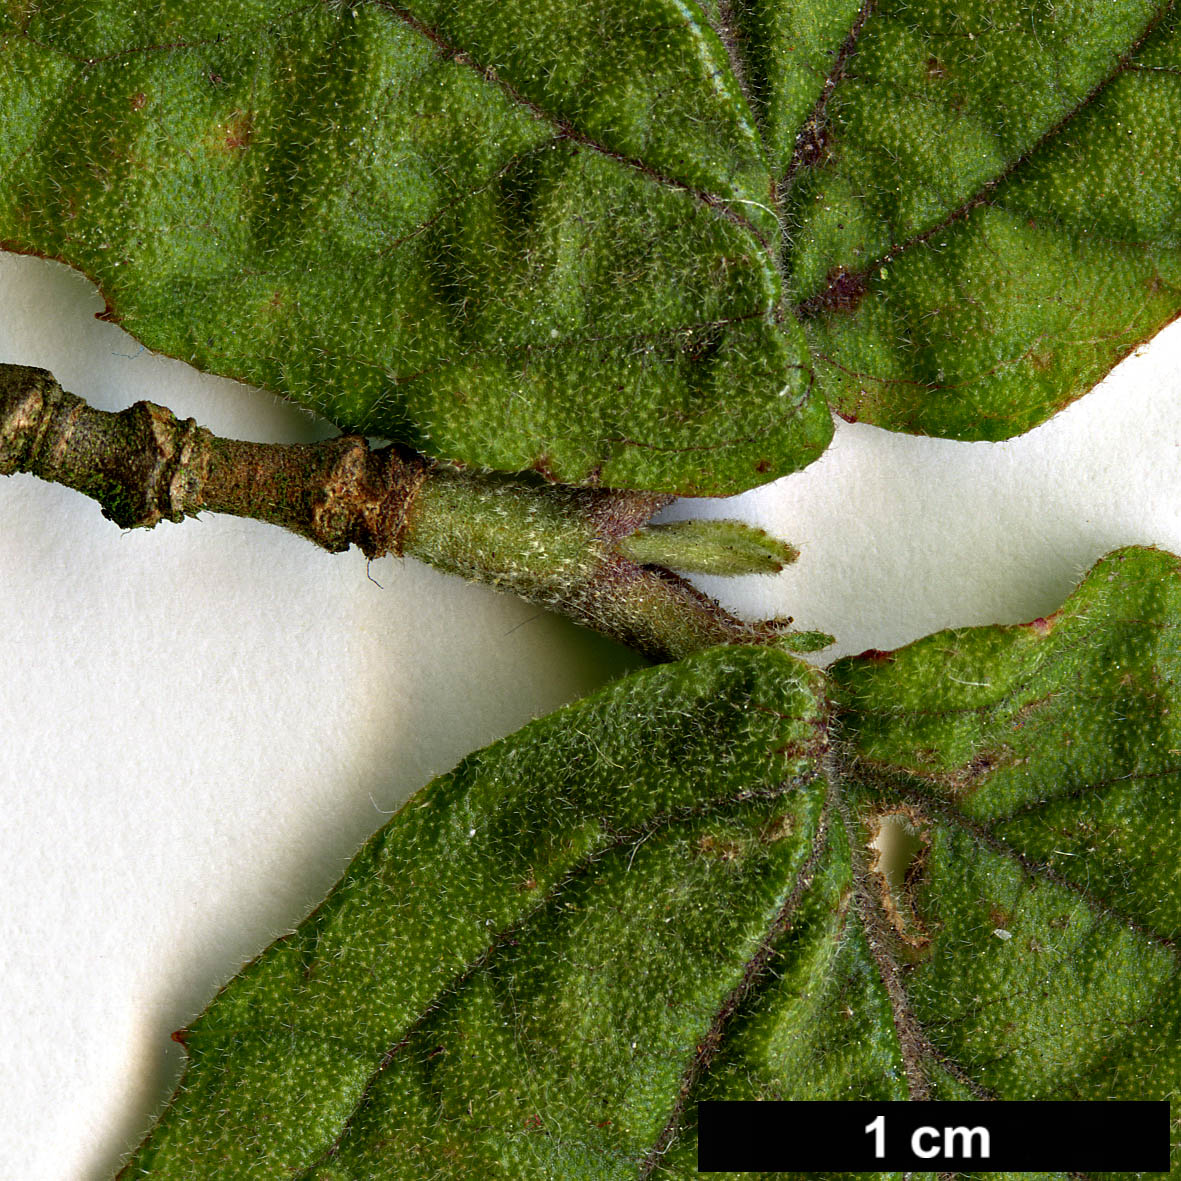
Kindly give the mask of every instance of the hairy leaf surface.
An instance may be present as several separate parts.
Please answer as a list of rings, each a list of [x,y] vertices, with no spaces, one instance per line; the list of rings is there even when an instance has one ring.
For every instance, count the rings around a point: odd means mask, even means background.
[[[965,439],[1000,439],[1024,431],[1084,391],[1181,309],[1181,157],[1175,132],[1181,108],[1181,43],[1174,6],[1156,3],[1065,4],[976,2],[874,5],[808,133],[802,157],[814,162],[790,175],[788,236],[797,243],[789,282],[804,314],[819,379],[840,413],[893,428]]]
[[[134,10],[120,0],[11,7],[0,21],[0,241],[68,261],[97,278],[117,319],[152,348],[289,394],[348,428],[397,437],[430,454],[512,471],[532,466],[557,480],[710,490],[759,481],[758,461],[790,454],[793,467],[822,450],[832,427],[813,383],[800,325],[781,319],[778,230],[762,146],[716,33],[679,0],[541,4],[523,0],[343,4],[304,0],[276,6],[184,0]]]
[[[1154,550],[1124,550],[1102,561],[1057,615],[1028,625],[943,632],[902,650],[841,661],[826,677],[778,650],[728,647],[635,675],[473,756],[419,794],[368,844],[322,907],[229,985],[183,1038],[193,1060],[179,1095],[125,1173],[165,1178],[294,1176],[309,1181],[381,1178],[686,1178],[695,1174],[694,1109],[699,1098],[1170,1098],[1181,1089],[1181,1010],[1177,937],[1181,922],[1181,862],[1175,854],[1181,797],[1181,561]],[[880,865],[875,841],[886,825],[904,826],[917,852],[902,872]]]
[[[135,8],[114,0],[10,0],[0,7],[0,244],[69,261],[98,280],[114,317],[153,349],[283,392],[349,429],[396,437],[431,455],[510,472],[532,467],[557,480],[709,494],[735,492],[806,464],[824,448],[832,428],[826,407],[896,428],[966,438],[1001,438],[1024,430],[1082,392],[1181,308],[1178,37],[1173,5],[1139,0],[928,0],[924,3],[761,0],[462,0],[283,0],[177,0]]]

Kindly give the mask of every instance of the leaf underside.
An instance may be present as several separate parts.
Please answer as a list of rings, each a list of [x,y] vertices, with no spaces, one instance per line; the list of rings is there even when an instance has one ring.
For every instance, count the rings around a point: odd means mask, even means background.
[[[1056,615],[1026,625],[943,632],[901,650],[840,661],[826,676],[775,649],[725,648],[634,675],[474,755],[423,790],[366,846],[321,908],[242,972],[182,1037],[192,1058],[181,1091],[123,1175],[359,1181],[380,1178],[686,1178],[695,1175],[695,1104],[701,1099],[1166,1099],[1181,1090],[1181,863],[1176,850],[1181,797],[1181,561],[1160,551],[1128,549],[1106,557]],[[919,851],[901,878],[879,867],[873,842],[885,824],[904,824]]]
[[[377,0],[177,1],[136,8],[115,0],[0,3],[0,244],[64,260],[97,279],[112,316],[153,349],[281,392],[351,429],[398,438],[431,455],[506,471],[535,468],[555,480],[710,494],[735,492],[807,464],[832,432],[827,408],[893,428],[961,438],[1002,438],[1025,430],[1080,394],[1181,309],[1181,159],[1174,134],[1181,105],[1181,43],[1172,6],[1138,0],[873,2],[757,0]]]

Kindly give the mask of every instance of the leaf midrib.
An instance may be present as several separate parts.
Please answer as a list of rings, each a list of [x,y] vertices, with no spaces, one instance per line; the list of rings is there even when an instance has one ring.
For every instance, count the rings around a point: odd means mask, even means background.
[[[786,197],[799,172],[805,165],[805,153],[809,138],[815,135],[823,128],[827,115],[827,108],[833,92],[843,77],[862,30],[876,8],[877,0],[863,0],[849,32],[834,56],[832,66],[823,81],[821,91],[797,133],[792,155],[785,172],[776,182],[777,199],[781,202]]]
[[[1094,916],[1128,929],[1171,954],[1176,969],[1169,979],[1175,981],[1181,970],[1181,949],[1176,940],[1108,902],[1091,890],[1066,878],[1045,862],[1030,857],[985,824],[964,815],[949,802],[927,794],[902,772],[889,777],[880,767],[867,767],[854,756],[833,754],[833,773],[838,785],[848,781],[881,797],[906,800],[947,826],[961,830],[980,845],[1018,865],[1029,878],[1044,881],[1077,896]],[[869,885],[863,854],[855,838],[857,822],[838,788],[838,797],[849,843],[855,885],[858,890],[858,913],[881,980],[889,996],[896,1037],[902,1051],[912,1100],[931,1097],[923,1092],[929,1084],[924,1071],[919,1075],[924,1060],[942,1067],[981,1100],[994,1100],[1000,1097],[943,1050],[930,1038],[925,1025],[912,1014],[905,986],[905,976],[891,950],[894,941],[886,928],[876,931],[882,913]],[[1165,981],[1152,1005],[1154,1009],[1168,993],[1169,981]]]
[[[793,917],[811,886],[827,845],[835,787],[829,782],[824,803],[807,857],[797,872],[791,888],[754,951],[744,964],[739,980],[727,995],[716,1012],[708,1030],[700,1040],[696,1051],[683,1070],[681,1084],[666,1123],[640,1164],[637,1181],[648,1179],[681,1129],[685,1110],[693,1093],[722,1046],[733,1019],[745,1001],[757,992],[774,957],[776,943],[791,927]],[[823,771],[818,769],[816,778],[823,776]]]
[[[511,943],[514,936],[548,908],[572,884],[591,871],[597,862],[612,852],[644,840],[675,825],[682,824],[732,806],[761,801],[775,801],[806,786],[817,777],[814,771],[790,779],[773,788],[753,789],[660,814],[637,826],[612,832],[609,839],[568,869],[528,911],[523,913],[513,922],[494,932],[487,947],[435,991],[429,1002],[404,1025],[399,1039],[386,1049],[367,1078],[352,1108],[342,1121],[337,1136],[299,1176],[311,1178],[314,1170],[327,1164],[343,1144],[356,1118],[364,1109],[376,1083],[427,1020],[450,998],[459,994],[467,983],[494,961],[498,951]],[[267,1032],[268,1027],[246,1027],[239,1029],[215,1031],[220,1037],[227,1033]],[[811,857],[797,876],[797,881],[813,863]],[[359,1053],[372,1057],[373,1048],[359,1048]],[[759,956],[763,945],[761,941],[751,960]],[[750,968],[749,960],[743,971],[744,982]],[[317,1031],[306,1030],[307,1036],[317,1036]],[[805,885],[797,891],[801,898],[806,889]],[[819,823],[825,823],[826,810]]]
[[[1154,1009],[1170,994],[1170,988],[1181,974],[1181,948],[1173,937],[1166,935],[1096,894],[1093,890],[1072,881],[1045,862],[1031,857],[992,830],[988,824],[966,816],[949,802],[926,793],[904,773],[887,774],[880,766],[867,767],[853,757],[848,773],[881,798],[906,800],[936,821],[965,833],[981,846],[1017,865],[1030,879],[1045,882],[1064,890],[1080,900],[1094,917],[1130,930],[1168,953],[1174,962],[1174,971],[1162,984],[1150,1007]],[[920,1039],[917,1047],[924,1058],[943,1067],[980,1099],[989,1100],[1001,1097],[980,1082],[932,1041],[922,1023],[916,1022]],[[889,952],[890,938],[887,931],[881,947],[882,955],[897,969],[897,963]],[[894,1009],[896,1036],[903,1042],[905,1025],[900,1026]],[[883,974],[883,982],[889,991],[891,986]],[[849,827],[851,851],[855,844]],[[880,974],[882,961],[875,954]],[[899,990],[906,995],[899,975]]]
[[[979,844],[1017,864],[1031,877],[1040,879],[1072,893],[1100,916],[1133,931],[1168,951],[1181,967],[1181,949],[1175,937],[1158,930],[1058,871],[1048,862],[1030,856],[1013,843],[998,834],[990,824],[971,818],[949,803],[907,784],[903,776],[892,782],[879,774],[866,775],[877,789],[905,799],[963,832]],[[1131,774],[1123,778],[1132,781],[1143,777]]]
[[[987,203],[990,195],[1019,168],[1062,132],[1069,123],[1097,100],[1110,84],[1136,66],[1132,59],[1169,13],[1175,6],[1175,0],[1167,0],[1147,23],[1136,40],[1118,57],[1115,67],[1057,121],[1022,152],[1015,157],[996,175],[983,183],[975,192],[933,225],[912,235],[900,243],[894,244],[856,270],[842,270],[834,281],[867,283],[883,264],[924,243],[966,217],[975,209]],[[814,318],[816,308],[823,308],[825,294],[834,287],[832,282],[826,287],[796,301],[794,312],[802,320]],[[839,63],[841,73],[833,84],[832,90],[844,75],[846,62]],[[875,0],[867,0],[865,7],[872,8]]]
[[[1074,893],[1095,915],[1128,928],[1168,951],[1181,969],[1181,950],[1175,941],[1061,875],[1050,866],[1027,855],[980,822],[969,819],[949,804],[906,784],[905,775],[887,776],[880,767],[870,767],[837,747],[823,759],[828,791],[819,827],[809,858],[797,877],[791,894],[746,967],[743,978],[716,1016],[703,1049],[687,1066],[682,1087],[668,1124],[641,1167],[640,1181],[647,1178],[682,1126],[684,1111],[698,1082],[721,1047],[739,1003],[756,995],[774,955],[774,944],[790,926],[791,917],[809,887],[823,851],[833,811],[839,814],[848,841],[854,890],[854,906],[879,979],[886,992],[910,1098],[916,1101],[932,1098],[927,1066],[936,1064],[983,1101],[995,1100],[999,1096],[935,1043],[911,1007],[903,968],[892,952],[893,942],[870,881],[870,871],[856,836],[860,824],[841,788],[849,781],[860,793],[867,788],[877,794],[905,799],[969,835],[979,843],[1019,865],[1031,877],[1044,880]]]
[[[578,127],[568,119],[528,97],[486,64],[478,61],[464,48],[447,40],[441,31],[418,18],[408,9],[392,0],[367,0],[433,45],[441,56],[478,74],[486,84],[496,87],[515,105],[553,128],[556,138],[578,144],[641,174],[658,186],[684,192],[749,234],[759,246],[769,265],[778,272],[781,258],[774,244],[727,198],[661,171],[642,159],[612,148]],[[217,37],[129,47],[101,55],[84,55],[32,36],[28,30],[26,25],[14,34],[43,50],[60,56],[82,67],[84,73],[92,69],[126,57],[159,52],[186,51],[220,43],[225,38]],[[271,29],[302,14],[330,5],[333,0],[313,0],[308,4],[296,6],[258,22],[253,29]],[[765,159],[766,143],[758,128],[758,145]],[[248,30],[235,30],[235,37],[249,37]],[[715,33],[729,55],[725,39],[714,29]]]
[[[778,266],[778,256],[771,242],[742,214],[733,208],[728,199],[662,172],[638,157],[630,156],[597,140],[564,117],[529,98],[486,64],[476,61],[468,51],[448,40],[441,31],[421,20],[407,9],[391,0],[369,0],[373,5],[382,9],[433,44],[443,56],[477,73],[485,82],[498,88],[516,105],[552,127],[559,138],[576,143],[638,172],[660,186],[685,192],[747,232],[758,242],[771,263]]]

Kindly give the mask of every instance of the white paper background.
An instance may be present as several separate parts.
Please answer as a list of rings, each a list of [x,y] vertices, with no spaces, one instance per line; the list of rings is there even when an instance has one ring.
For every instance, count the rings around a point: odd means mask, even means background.
[[[193,1017],[239,965],[296,922],[328,890],[358,845],[409,792],[477,747],[637,666],[629,653],[516,600],[437,575],[414,562],[325,555],[298,538],[252,523],[218,517],[123,534],[79,495],[23,476],[0,481],[0,844],[5,875],[0,917],[3,994],[0,1000],[0,1171],[22,1181],[102,1181],[141,1135],[178,1075],[180,1052],[167,1035]],[[778,577],[707,586],[746,614],[794,614],[798,625],[836,633],[841,653],[895,646],[941,627],[1027,619],[1052,611],[1095,558],[1120,544],[1153,543],[1181,551],[1181,325],[1126,362],[1102,387],[1043,427],[1010,444],[953,444],[840,424],[833,448],[807,471],[730,502],[685,502],[676,513],[746,516],[802,547],[800,563]],[[118,329],[92,319],[103,304],[89,284],[63,267],[0,255],[0,360],[50,367],[66,388],[109,410],[148,397],[225,435],[268,441],[307,441],[333,432],[271,397],[148,354]]]

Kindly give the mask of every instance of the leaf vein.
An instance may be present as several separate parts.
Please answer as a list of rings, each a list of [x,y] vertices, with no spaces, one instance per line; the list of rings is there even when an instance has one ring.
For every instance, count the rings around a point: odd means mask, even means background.
[[[500,950],[507,945],[573,883],[590,872],[600,859],[633,842],[640,843],[665,828],[706,815],[719,808],[752,801],[777,799],[804,786],[816,777],[814,772],[785,781],[774,788],[753,789],[660,814],[641,824],[625,830],[606,830],[607,840],[570,869],[528,912],[493,934],[486,949],[440,987],[428,1003],[407,1022],[400,1037],[384,1051],[367,1079],[352,1109],[343,1119],[339,1132],[310,1168],[309,1176],[332,1159],[340,1149],[356,1120],[369,1103],[378,1080],[406,1047],[428,1019],[480,972],[491,964]]]
[[[1071,121],[1094,103],[1112,82],[1134,66],[1132,58],[1174,6],[1174,0],[1158,7],[1154,17],[1148,22],[1138,38],[1117,59],[1115,67],[1027,149],[1019,154],[996,175],[985,182],[977,191],[935,224],[903,241],[892,245],[857,271],[841,272],[842,281],[858,280],[865,281],[884,263],[921,244],[963,219],[976,208],[988,202],[990,196],[998,187],[1042,148],[1060,134]],[[813,295],[797,304],[797,314],[805,315],[808,307],[824,302]]]
[[[830,783],[824,807],[807,858],[798,873],[789,894],[780,907],[755,951],[745,964],[739,981],[726,997],[684,1071],[669,1117],[653,1145],[642,1161],[638,1176],[643,1181],[652,1174],[680,1131],[689,1099],[715,1058],[740,1007],[766,977],[779,938],[791,929],[793,917],[811,884],[827,844],[830,812],[835,790]]]
[[[371,0],[376,6],[385,10],[436,46],[439,52],[455,62],[473,70],[487,82],[499,88],[516,104],[526,110],[535,118],[552,126],[560,138],[576,143],[638,172],[659,185],[686,192],[713,211],[747,231],[777,263],[771,243],[747,218],[733,208],[725,197],[699,188],[660,171],[644,161],[609,147],[577,127],[568,119],[532,100],[500,76],[491,67],[478,63],[465,51],[449,42],[440,31],[423,21],[393,0]]]

